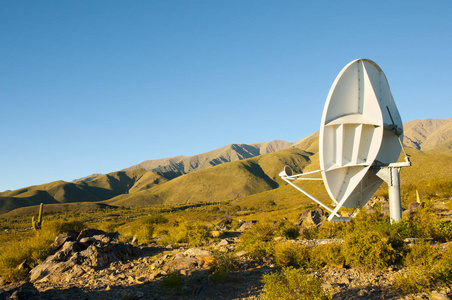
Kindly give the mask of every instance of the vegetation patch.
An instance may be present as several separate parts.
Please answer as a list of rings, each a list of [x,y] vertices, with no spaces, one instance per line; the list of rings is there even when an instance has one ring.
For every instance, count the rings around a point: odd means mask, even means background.
[[[321,280],[315,277],[308,275],[305,271],[293,268],[294,267],[285,267],[279,272],[274,272],[263,275],[264,291],[262,294],[263,299],[274,300],[284,299],[291,300],[306,299],[323,300],[332,299],[331,295],[327,294],[323,289]]]

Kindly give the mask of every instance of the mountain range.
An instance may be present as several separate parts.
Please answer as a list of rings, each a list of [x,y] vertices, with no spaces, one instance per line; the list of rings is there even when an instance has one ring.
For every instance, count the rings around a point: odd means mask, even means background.
[[[119,206],[143,206],[161,204],[194,203],[201,201],[218,201],[242,198],[279,189],[285,185],[278,175],[285,165],[293,166],[295,172],[318,169],[318,131],[295,143],[291,143],[279,140],[266,143],[246,144],[233,144],[205,153],[188,157],[180,156],[146,161],[123,170],[102,175],[94,174],[71,182],[59,181],[0,193],[0,213],[6,213],[18,208],[36,205],[43,203],[48,204],[90,202]],[[426,174],[437,175],[448,180],[452,180],[452,118],[448,119],[427,119],[410,121],[404,124],[404,142],[414,166],[403,171],[402,182],[427,180]],[[276,191],[272,197],[278,197]]]

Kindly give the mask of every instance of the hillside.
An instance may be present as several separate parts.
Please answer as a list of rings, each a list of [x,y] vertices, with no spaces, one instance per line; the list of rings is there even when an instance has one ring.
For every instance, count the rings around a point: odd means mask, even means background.
[[[192,172],[197,170],[201,170],[227,162],[238,161],[254,157],[259,155],[278,151],[289,147],[293,144],[288,142],[279,140],[265,143],[245,144],[232,144],[212,151],[188,157],[182,156],[153,160],[149,160],[125,169],[123,170],[132,170],[137,168],[141,168],[145,170],[152,171],[161,174],[165,174],[174,177]]]
[[[108,204],[120,206],[140,206],[160,204],[192,203],[210,201],[219,201],[238,198],[258,193],[276,188],[282,183],[278,176],[279,173],[287,163],[294,166],[296,171],[301,171],[303,167],[309,164],[310,160],[309,158],[310,154],[300,149],[291,148],[240,161],[232,162],[186,174],[160,185],[158,185],[148,190],[143,190],[139,192],[121,195],[104,202]]]
[[[75,183],[62,181],[51,182],[51,183],[29,187],[12,191],[0,193],[0,213],[5,213],[14,209],[28,206],[37,205],[41,203],[48,204],[83,202],[98,202],[129,192],[129,190],[139,190],[143,188],[149,188],[156,184],[167,181],[167,179],[157,174],[140,169],[137,169],[125,172],[121,171],[99,176],[92,180],[87,182],[79,182]]]
[[[233,144],[202,154],[189,157],[176,157],[165,159],[147,161],[126,170],[89,178],[89,181],[67,182],[61,181],[0,193],[0,213],[5,213],[16,208],[37,205],[41,203],[51,204],[81,202],[102,202],[113,205],[128,206],[140,206],[160,204],[191,203],[202,201],[218,201],[243,198],[258,199],[252,195],[276,189],[284,184],[278,175],[286,164],[292,166],[296,172],[317,170],[319,166],[318,157],[318,132],[316,132],[294,144],[282,141],[244,145]],[[428,186],[434,178],[448,181],[452,180],[452,142],[451,133],[452,119],[442,120],[425,119],[410,121],[405,124],[405,143],[413,165],[412,167],[402,169],[401,184],[409,184],[420,187],[421,192],[428,193]],[[307,187],[320,198],[324,197],[324,189],[313,184]]]
[[[447,151],[452,149],[452,118],[447,119],[427,119],[410,121],[404,124],[404,133],[405,137],[404,142],[406,146],[420,150],[430,150],[434,149],[442,151]]]

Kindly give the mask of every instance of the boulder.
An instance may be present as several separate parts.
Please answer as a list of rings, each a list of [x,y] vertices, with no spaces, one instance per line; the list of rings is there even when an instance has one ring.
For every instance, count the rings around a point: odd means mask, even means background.
[[[185,270],[189,270],[194,269],[200,265],[198,259],[191,257],[184,257],[182,258],[178,258],[170,261],[165,265],[164,269],[170,271],[179,271],[183,269]]]
[[[407,211],[411,213],[423,208],[424,208],[425,203],[423,202],[417,203],[419,202],[411,202],[413,203],[409,203],[408,206]]]
[[[322,220],[322,215],[320,214],[324,211],[322,210],[320,211],[316,209],[317,210],[307,210],[303,211],[302,215],[300,216],[300,220],[304,226],[314,225],[316,226],[320,224]]]
[[[254,226],[257,222],[258,221],[253,220],[249,220],[251,221],[248,221],[242,224],[237,230],[237,231],[242,232],[243,232],[249,229]]]
[[[129,244],[120,244],[111,240],[112,234],[100,230],[92,229],[85,229],[78,235],[77,240],[69,240],[68,236],[63,235],[55,239],[54,247],[59,249],[55,254],[50,256],[42,263],[30,271],[30,281],[34,282],[57,281],[63,278],[77,277],[91,269],[101,269],[106,267],[111,263],[116,261],[127,260],[139,253],[138,249]],[[64,244],[60,245],[63,240]]]

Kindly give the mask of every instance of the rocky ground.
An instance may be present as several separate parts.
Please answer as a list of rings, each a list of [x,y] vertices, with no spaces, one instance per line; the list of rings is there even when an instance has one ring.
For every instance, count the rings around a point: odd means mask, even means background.
[[[244,252],[236,252],[235,248],[240,238],[240,232],[227,231],[215,242],[201,248],[191,248],[183,244],[174,247],[170,245],[163,247],[154,243],[134,245],[117,243],[114,234],[92,229],[87,229],[78,234],[67,234],[57,237],[51,247],[56,252],[42,263],[30,271],[30,281],[6,285],[0,282],[0,299],[160,299],[260,299],[263,288],[262,275],[280,269],[270,260],[258,262],[248,260]],[[432,292],[407,296],[389,288],[394,284],[396,275],[408,271],[394,267],[378,273],[363,271],[351,268],[326,267],[320,270],[310,270],[311,274],[321,279],[323,283],[323,288],[331,293],[335,299],[452,299],[452,290],[446,286]],[[228,252],[236,256],[240,265],[238,270],[229,273],[223,278],[214,278],[209,270],[214,259],[214,252]],[[341,240],[318,240],[312,241],[299,239],[291,242],[314,246],[320,243],[341,242]]]

